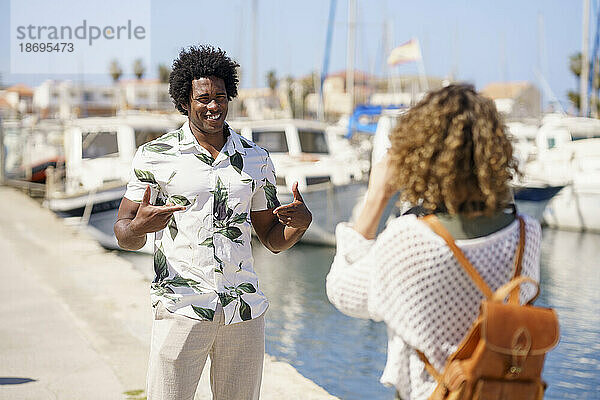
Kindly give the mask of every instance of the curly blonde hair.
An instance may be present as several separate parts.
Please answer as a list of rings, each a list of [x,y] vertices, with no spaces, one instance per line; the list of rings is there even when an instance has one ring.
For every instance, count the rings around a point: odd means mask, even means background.
[[[396,188],[401,190],[401,198],[414,204],[421,202],[423,207],[430,210],[446,209],[448,213],[471,216],[492,214],[508,205],[510,190],[508,184],[514,173],[518,172],[516,162],[513,158],[513,150],[493,101],[478,94],[471,85],[451,85],[430,93],[415,106],[401,116],[390,137],[392,146],[389,152]]]

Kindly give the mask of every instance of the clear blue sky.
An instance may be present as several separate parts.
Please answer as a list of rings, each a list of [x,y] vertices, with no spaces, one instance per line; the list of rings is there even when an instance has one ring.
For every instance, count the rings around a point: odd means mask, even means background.
[[[458,79],[472,82],[480,89],[488,83],[503,80],[527,80],[539,84],[533,71],[539,64],[538,15],[543,15],[545,52],[542,62],[542,70],[553,91],[565,103],[567,90],[576,88],[577,82],[568,69],[568,56],[581,50],[582,1],[578,0],[432,1],[358,0],[356,64],[357,69],[381,74],[384,57],[382,45],[384,19],[388,19],[393,33],[392,42],[397,45],[415,36],[421,41],[426,72],[443,78],[453,71]],[[251,84],[252,53],[252,0],[206,1],[155,1],[151,2],[151,65],[147,67],[147,77],[155,77],[158,63],[170,64],[180,48],[189,44],[208,43],[222,47],[242,65],[242,86],[247,88]],[[258,0],[258,83],[264,87],[266,71],[275,69],[278,76],[302,76],[322,66],[329,9],[328,0],[287,1],[283,0]],[[0,70],[3,84],[23,83],[34,85],[46,79],[80,79],[76,76],[10,74],[10,0],[0,0]],[[346,61],[347,0],[338,0],[331,53],[330,72],[344,70]],[[107,75],[85,75],[84,80],[96,83],[109,83],[111,78]],[[416,66],[408,64],[395,68],[400,73],[416,73]],[[88,2],[90,15],[96,7],[102,7],[102,1]],[[599,0],[591,0],[591,14],[596,15]],[[589,26],[592,36],[595,32],[595,16]],[[125,72],[131,77],[131,65],[123,65]],[[60,19],[59,11],[48,19]]]

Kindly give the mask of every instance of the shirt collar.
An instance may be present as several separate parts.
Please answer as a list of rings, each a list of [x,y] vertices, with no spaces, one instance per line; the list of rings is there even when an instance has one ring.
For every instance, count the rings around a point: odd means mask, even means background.
[[[230,128],[228,124],[225,124],[225,128],[229,130],[229,134],[225,143],[220,153],[226,153],[230,156],[236,152],[238,152],[245,156],[246,152],[242,144],[238,134]],[[189,120],[186,120],[181,128],[183,135],[180,136],[179,147],[180,150],[185,150],[194,147],[200,151],[207,152],[207,150],[199,144],[192,132],[189,125]]]

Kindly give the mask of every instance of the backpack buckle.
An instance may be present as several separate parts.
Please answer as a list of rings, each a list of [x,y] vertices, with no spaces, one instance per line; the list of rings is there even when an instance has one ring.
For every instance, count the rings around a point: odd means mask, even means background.
[[[516,379],[523,371],[523,366],[531,348],[531,341],[532,343],[531,335],[525,327],[521,327],[514,332],[511,349],[512,357],[512,361],[507,370],[506,377],[509,379]]]

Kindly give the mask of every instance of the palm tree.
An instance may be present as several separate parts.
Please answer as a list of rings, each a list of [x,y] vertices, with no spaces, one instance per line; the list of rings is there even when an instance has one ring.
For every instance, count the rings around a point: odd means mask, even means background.
[[[578,78],[580,77],[582,68],[582,56],[581,52],[574,54],[569,57],[569,67],[572,73]]]
[[[142,60],[142,59],[137,58],[139,59],[134,60],[133,67],[134,74],[138,80],[141,80],[145,72],[145,67]]]
[[[168,83],[171,70],[169,67],[164,64],[159,64],[158,69],[158,73],[160,82],[163,83]]]
[[[581,52],[579,52],[574,54],[569,57],[569,67],[570,71],[574,74],[579,85],[579,80],[581,76],[582,66],[582,56]],[[580,95],[578,91],[571,90],[567,92],[567,95],[572,104],[579,110],[580,108]],[[590,65],[590,74],[593,74],[593,69]],[[596,79],[600,79],[599,75]],[[600,108],[600,104],[598,104],[599,110]]]
[[[268,71],[266,76],[268,87],[272,90],[270,91],[274,92],[277,86],[278,81],[275,70],[271,70],[269,71]]]
[[[115,58],[110,63],[109,68],[109,72],[112,78],[114,83],[118,82],[118,81],[122,75],[123,71],[118,62]]]

